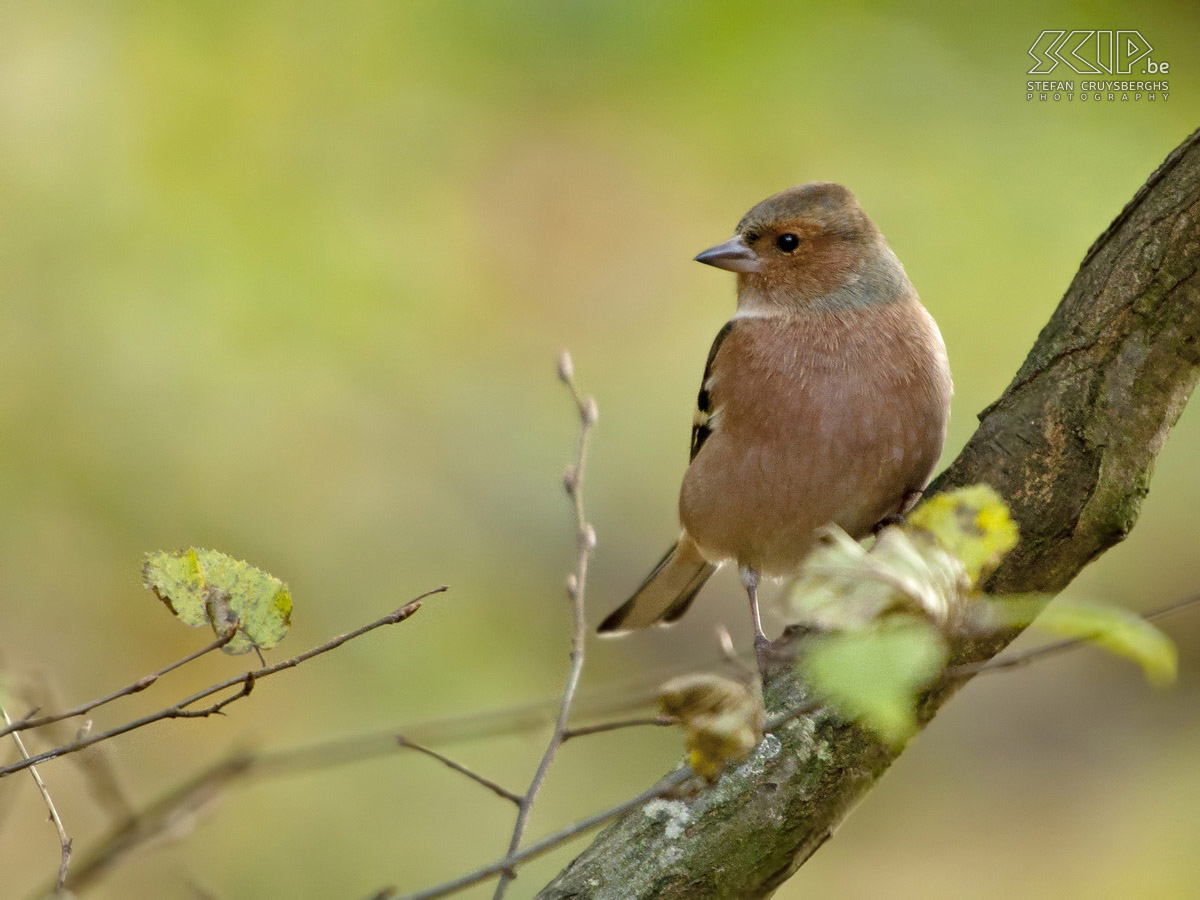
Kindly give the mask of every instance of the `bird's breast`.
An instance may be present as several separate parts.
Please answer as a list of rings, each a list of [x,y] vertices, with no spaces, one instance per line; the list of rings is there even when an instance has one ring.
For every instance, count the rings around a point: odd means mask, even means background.
[[[807,553],[815,529],[832,521],[858,537],[899,506],[907,493],[922,488],[941,452],[949,408],[950,382],[944,347],[933,320],[914,297],[865,307],[736,320],[713,361],[709,382],[708,437],[686,474],[679,503],[683,524],[710,560],[733,560],[776,576],[791,573]]]

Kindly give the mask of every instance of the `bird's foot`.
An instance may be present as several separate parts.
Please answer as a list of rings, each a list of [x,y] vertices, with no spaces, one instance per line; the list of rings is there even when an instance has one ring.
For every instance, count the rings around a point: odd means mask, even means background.
[[[770,674],[785,656],[775,647],[773,643],[762,631],[755,634],[754,647],[760,680],[765,684]]]

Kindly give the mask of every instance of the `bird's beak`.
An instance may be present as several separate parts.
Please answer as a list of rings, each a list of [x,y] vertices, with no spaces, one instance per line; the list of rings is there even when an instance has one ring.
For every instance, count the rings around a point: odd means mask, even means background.
[[[748,246],[740,234],[706,250],[694,257],[695,261],[730,271],[742,273],[752,273],[760,271],[760,261],[753,249]]]

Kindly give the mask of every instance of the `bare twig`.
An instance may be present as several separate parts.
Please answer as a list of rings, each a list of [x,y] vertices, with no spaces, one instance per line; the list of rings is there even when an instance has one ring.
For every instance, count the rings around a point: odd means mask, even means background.
[[[48,790],[37,767],[30,765],[29,770],[48,810],[50,820],[54,825],[58,835],[61,850],[60,863],[55,884],[55,892],[61,892],[65,884],[72,854],[72,839],[68,837],[65,827]],[[30,756],[20,735],[14,732],[12,736],[23,760],[29,760]],[[11,725],[12,721],[6,709],[0,703],[0,713],[6,725]]]
[[[426,747],[411,740],[402,735],[396,735],[396,741],[398,746],[416,751],[438,761],[448,768],[465,776],[490,790],[497,795],[518,805],[522,802],[522,796],[505,788],[494,781],[470,769],[464,765],[430,748]]]
[[[575,738],[622,729],[633,727],[650,726],[670,726],[678,724],[678,720],[671,716],[661,715],[634,718],[604,722],[583,726],[568,728],[563,734],[562,738],[564,742]]]
[[[569,354],[564,350],[559,359],[558,374],[571,393],[579,418],[579,427],[576,457],[573,465],[566,470],[563,481],[564,487],[573,507],[577,544],[576,567],[567,580],[567,593],[572,603],[573,621],[569,667],[554,728],[528,789],[518,804],[517,815],[507,853],[510,857],[517,853],[524,835],[530,812],[557,752],[565,739],[572,706],[584,663],[587,628],[585,612],[585,592],[589,561],[596,542],[594,529],[586,518],[583,497],[583,484],[589,435],[598,418],[596,401],[581,394],[574,379],[573,364]],[[494,900],[501,900],[515,874],[507,869],[502,875],[495,891]]]
[[[430,900],[455,893],[499,875],[508,875],[519,865],[552,850],[585,832],[655,799],[669,795],[693,775],[692,771],[685,766],[669,774],[648,790],[611,808],[579,821],[521,850],[454,880],[413,894],[399,895],[392,887],[372,895],[373,900]]]
[[[36,709],[19,719],[9,723],[4,729],[0,730],[0,738],[10,733],[40,727],[85,714],[122,697],[138,693],[150,687],[162,676],[228,644],[237,633],[236,626],[209,644],[120,689],[61,713],[35,717]]]
[[[402,622],[419,610],[422,600],[431,595],[445,591],[444,586],[422,594],[402,607],[366,625],[328,641],[288,660],[239,675],[209,687],[173,705],[100,733],[88,735],[71,743],[57,747],[9,766],[0,768],[0,778],[50,759],[58,758],[165,719],[206,717],[222,712],[225,707],[249,694],[258,680],[299,665],[314,657],[330,651],[377,628]],[[205,698],[239,685],[241,689],[236,693],[201,709],[188,709]]]

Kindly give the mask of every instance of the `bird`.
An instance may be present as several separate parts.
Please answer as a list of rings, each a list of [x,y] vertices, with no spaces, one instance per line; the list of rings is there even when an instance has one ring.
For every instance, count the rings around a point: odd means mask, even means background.
[[[785,579],[796,574],[823,527],[833,523],[858,540],[903,515],[921,494],[942,452],[949,417],[952,383],[946,347],[934,319],[921,302],[899,260],[851,190],[834,182],[809,182],[775,194],[757,204],[739,221],[733,237],[696,255],[696,261],[737,274],[736,310],[714,339],[705,366],[692,423],[690,457],[679,495],[680,536],[627,601],[604,619],[597,631],[608,636],[679,620],[718,567],[735,564],[749,601],[759,668],[765,672],[771,645],[763,630],[758,594],[761,579]]]

